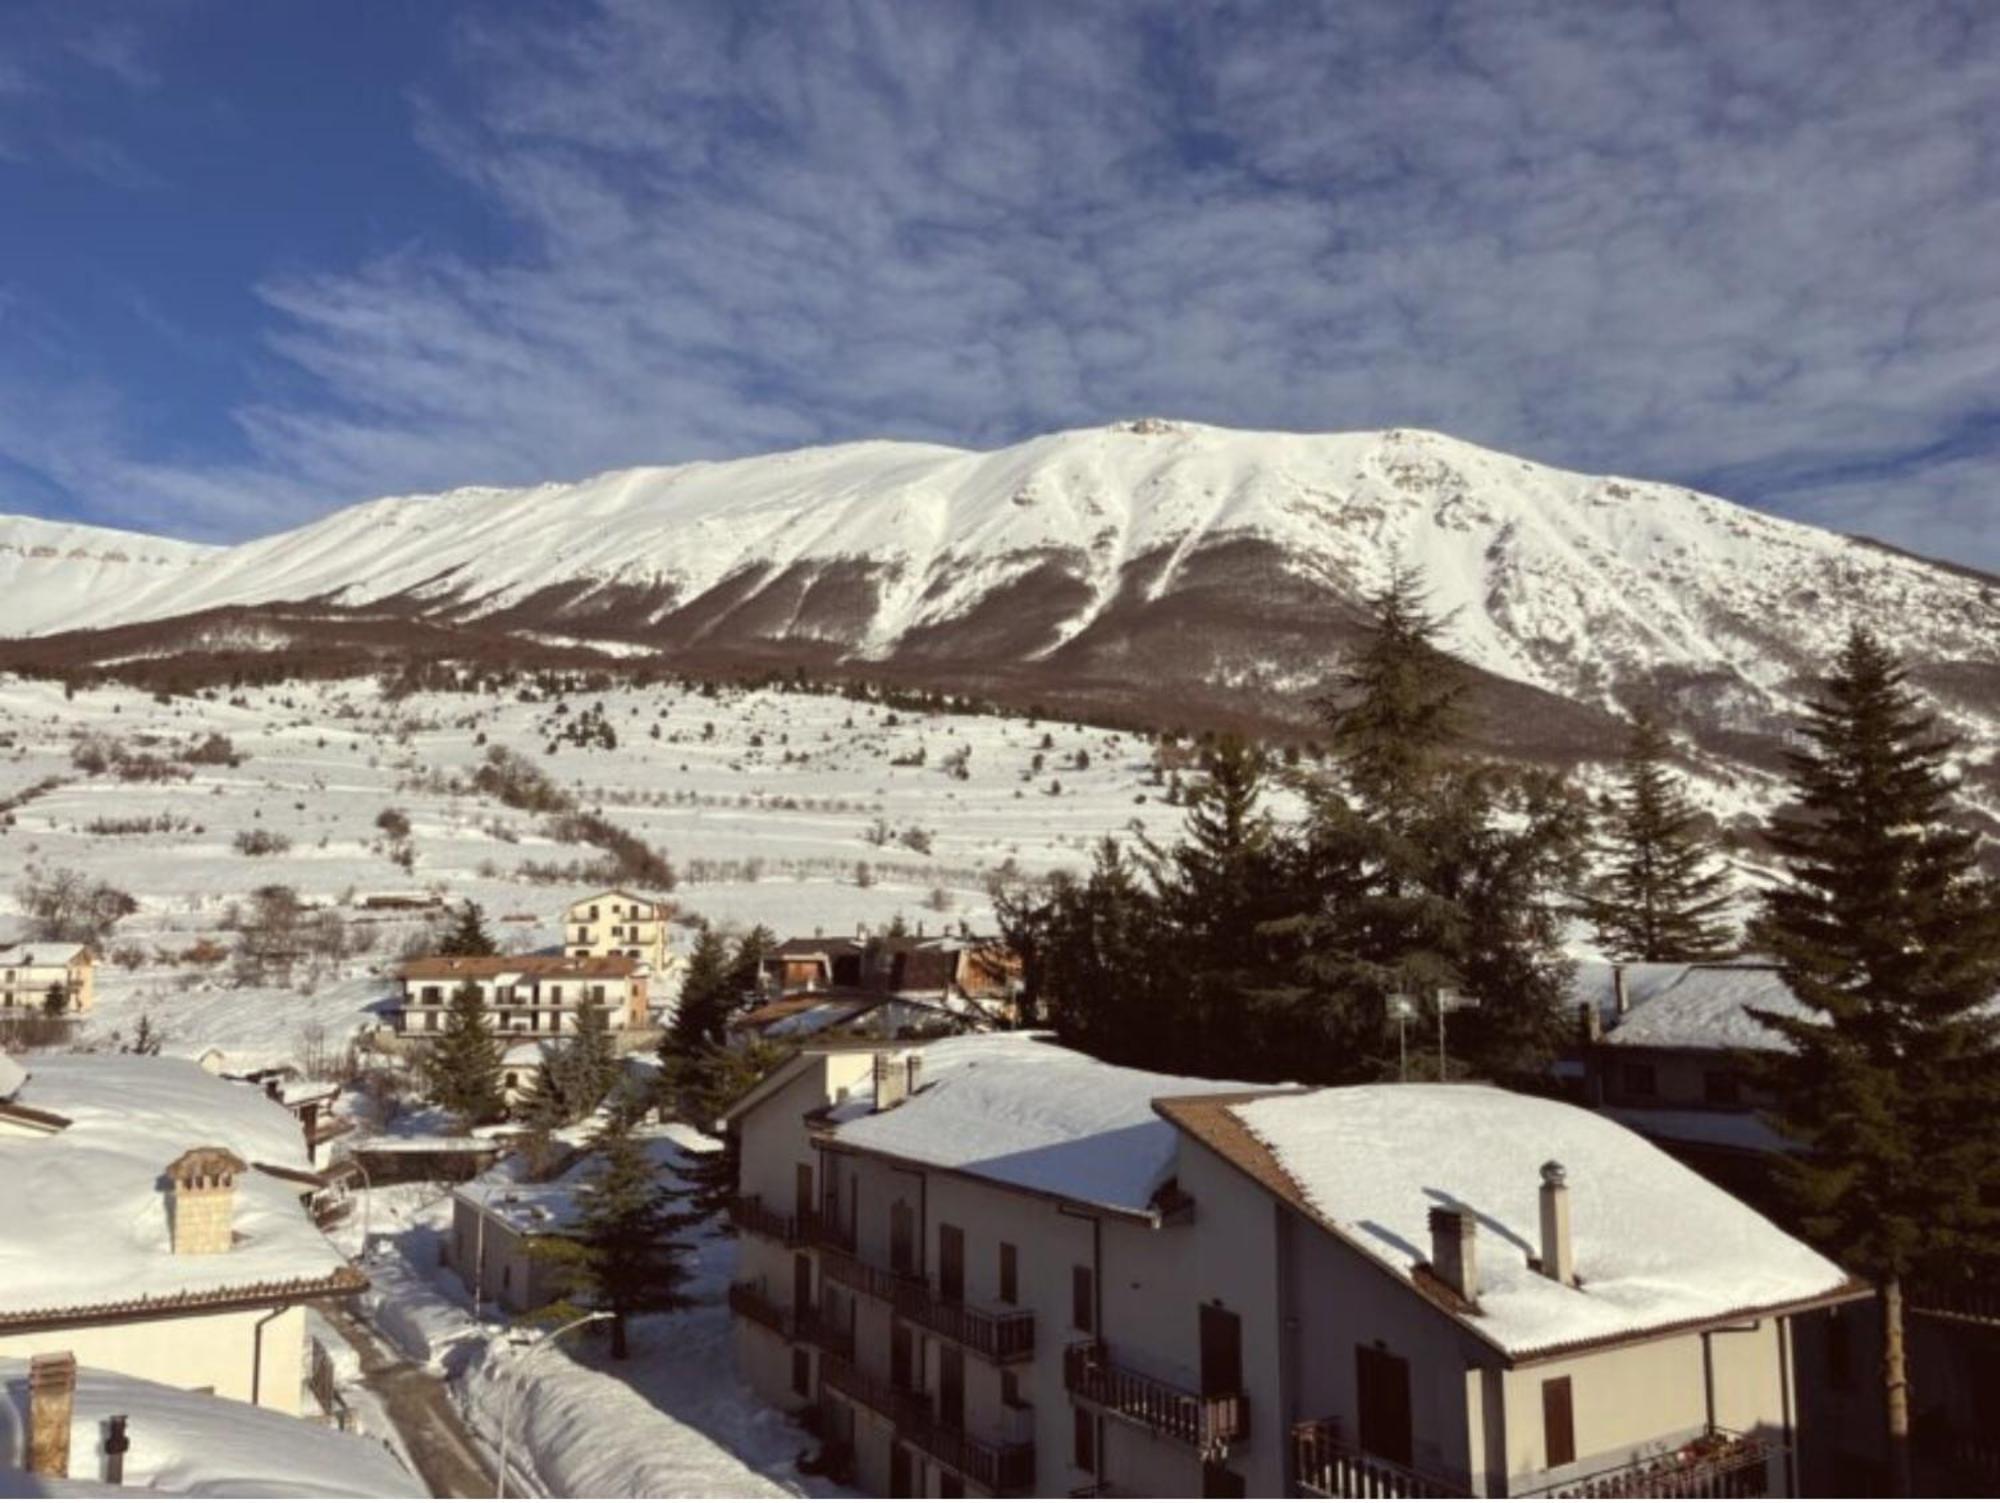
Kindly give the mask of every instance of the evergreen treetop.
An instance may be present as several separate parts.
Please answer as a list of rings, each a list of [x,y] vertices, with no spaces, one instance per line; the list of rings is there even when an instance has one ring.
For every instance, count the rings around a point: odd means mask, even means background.
[[[1702,816],[1667,767],[1672,743],[1652,712],[1642,709],[1632,718],[1615,802],[1603,848],[1606,863],[1581,906],[1607,956],[1630,962],[1693,962],[1718,958],[1732,951],[1735,931],[1724,916],[1733,899],[1728,871],[1717,863],[1713,842],[1702,834]]]
[[[495,1122],[505,1115],[506,1105],[501,1079],[503,1050],[490,1025],[477,985],[468,980],[455,989],[448,1001],[443,1031],[428,1047],[425,1069],[438,1104],[466,1127]]]
[[[477,902],[467,898],[454,912],[453,922],[440,941],[438,947],[438,954],[457,957],[494,955],[498,948],[486,927],[483,910]]]

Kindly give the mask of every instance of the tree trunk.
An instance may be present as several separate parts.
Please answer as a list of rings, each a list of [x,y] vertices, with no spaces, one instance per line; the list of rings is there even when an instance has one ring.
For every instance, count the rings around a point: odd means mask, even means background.
[[[1903,1288],[1899,1277],[1892,1276],[1884,1280],[1879,1288],[1883,1322],[1883,1376],[1887,1430],[1888,1492],[1895,1497],[1912,1497],[1913,1487],[1910,1438],[1909,1391],[1904,1334]]]

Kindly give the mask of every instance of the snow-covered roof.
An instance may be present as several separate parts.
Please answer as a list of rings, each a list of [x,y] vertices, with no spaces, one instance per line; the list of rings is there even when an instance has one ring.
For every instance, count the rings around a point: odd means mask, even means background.
[[[1605,1115],[1653,1139],[1706,1148],[1718,1148],[1761,1154],[1784,1152],[1795,1146],[1756,1111],[1682,1109],[1605,1105],[1597,1108]]]
[[[511,1158],[453,1190],[454,1198],[479,1210],[521,1235],[544,1235],[562,1232],[574,1224],[578,1214],[577,1192],[591,1181],[601,1162],[595,1155],[584,1155],[554,1179],[535,1183],[518,1178],[524,1167],[520,1159]],[[677,1135],[658,1129],[638,1129],[641,1149],[658,1170],[676,1163],[684,1148]]]
[[[1155,1098],[1252,1090],[1239,1083],[1182,1078],[1109,1065],[1026,1033],[965,1036],[923,1044],[918,1093],[886,1111],[874,1112],[871,1085],[828,1114],[841,1146],[876,1151],[1029,1190],[1132,1212],[1144,1212],[1173,1168],[1177,1150],[1176,1131],[1151,1110]]]
[[[1651,1048],[1778,1051],[1788,1047],[1782,1037],[1745,1011],[1752,1007],[1787,1017],[1806,1018],[1814,1015],[1790,990],[1775,967],[1734,965],[1699,965],[1695,966],[1626,968],[1629,1009],[1622,1018],[1608,1018],[1603,1038],[1607,1044]]]
[[[105,1485],[84,1485],[101,1444],[104,1424],[112,1415],[127,1415],[130,1446],[124,1462],[125,1489],[173,1495],[255,1497],[423,1497],[427,1491],[395,1461],[381,1443],[327,1428],[262,1407],[88,1367],[78,1368],[71,1427],[72,1486],[79,1495],[102,1495]],[[25,1359],[0,1357],[0,1392],[25,1389],[30,1365]],[[0,1471],[18,1462],[14,1437],[0,1433]]]
[[[18,941],[0,946],[0,966],[41,968],[66,967],[88,957],[90,952],[86,944],[68,942]]]
[[[66,1117],[68,1125],[46,1136],[0,1139],[0,1176],[10,1213],[0,1218],[0,1324],[23,1314],[227,1297],[276,1286],[360,1283],[336,1250],[312,1224],[300,1201],[299,1185],[254,1170],[237,1179],[234,1225],[238,1242],[229,1252],[192,1257],[172,1252],[163,1176],[166,1166],[192,1147],[221,1147],[252,1165],[312,1174],[298,1123],[288,1110],[259,1092],[212,1075],[190,1060],[132,1055],[37,1054],[15,1104]]]
[[[1274,1156],[1310,1211],[1370,1257],[1406,1281],[1429,1256],[1428,1212],[1438,1206],[1463,1207],[1478,1221],[1478,1307],[1462,1317],[1502,1350],[1517,1356],[1807,1301],[1842,1291],[1849,1281],[1840,1268],[1633,1132],[1592,1112],[1560,1103],[1473,1085],[1378,1085],[1265,1096],[1231,1105],[1230,1112]],[[1529,1267],[1528,1256],[1539,1251],[1540,1167],[1553,1158],[1564,1165],[1570,1190],[1576,1287],[1556,1283]]]

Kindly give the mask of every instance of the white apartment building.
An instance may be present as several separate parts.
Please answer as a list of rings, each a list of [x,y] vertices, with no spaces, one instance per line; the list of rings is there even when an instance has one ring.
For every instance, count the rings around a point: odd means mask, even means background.
[[[94,957],[88,945],[65,943],[24,942],[0,945],[0,1009],[43,1011],[52,988],[60,988],[68,1013],[89,1012],[94,1002]]]
[[[478,993],[495,1031],[505,1036],[552,1037],[576,1032],[579,1011],[585,1004],[606,1009],[613,1030],[641,1030],[648,1025],[649,978],[642,963],[623,956],[573,958],[565,956],[532,955],[526,956],[433,956],[409,962],[401,971],[401,1005],[390,1013],[390,1023],[396,1034],[422,1038],[443,1030],[452,997],[462,986],[471,985]]]
[[[309,1219],[301,1196],[315,1185],[297,1122],[281,1103],[184,1060],[132,1055],[40,1054],[0,1060],[0,1341],[0,1360],[70,1353],[79,1365],[298,1414],[306,1359],[305,1303],[357,1291],[368,1286]]]
[[[864,1491],[897,1495],[1599,1495],[1701,1485],[1744,1495],[1795,1491],[1796,1323],[1865,1292],[1825,1260],[1628,1130],[1581,1109],[1474,1085],[1419,1085],[1288,1091],[1164,1077],[1108,1066],[1021,1034],[799,1056],[727,1114],[741,1145],[740,1278],[732,1293],[742,1371],[771,1401],[815,1415],[828,1453]]]

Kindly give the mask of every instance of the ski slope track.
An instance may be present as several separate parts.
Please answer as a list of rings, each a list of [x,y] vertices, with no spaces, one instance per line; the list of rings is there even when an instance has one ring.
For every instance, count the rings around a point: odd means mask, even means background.
[[[1186,724],[1242,718],[1298,724],[1358,620],[1358,603],[1401,559],[1423,567],[1454,652],[1474,669],[1493,742],[1526,755],[1603,756],[1616,742],[1615,711],[1643,696],[1662,704],[1715,757],[1774,765],[1778,736],[1853,620],[1874,626],[1987,759],[2000,735],[2000,579],[1780,519],[1670,485],[1564,472],[1429,432],[1255,433],[1151,419],[1044,436],[992,453],[878,440],[729,461],[612,472],[582,482],[374,500],[281,535],[220,549],[21,518],[0,518],[0,634],[43,643],[8,642],[0,664],[87,663],[205,648],[256,651],[354,630],[357,619],[422,624],[426,653],[460,633],[726,667],[848,668],[943,687]]]

